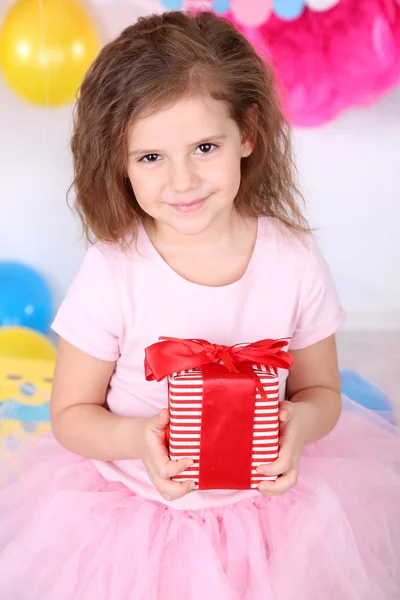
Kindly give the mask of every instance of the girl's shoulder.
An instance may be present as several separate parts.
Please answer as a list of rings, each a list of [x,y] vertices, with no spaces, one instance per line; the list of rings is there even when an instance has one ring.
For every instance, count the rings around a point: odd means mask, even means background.
[[[312,231],[305,231],[291,227],[274,217],[259,217],[259,232],[258,243],[263,247],[264,255],[275,256],[281,261],[288,261],[293,265],[300,266],[306,264],[310,265],[310,261],[320,257],[320,250],[316,239]]]
[[[294,350],[302,349],[326,338],[335,333],[343,323],[345,317],[329,267],[320,250],[316,239],[312,232],[302,231],[286,226],[276,219],[268,217],[260,219],[260,242],[263,251],[258,254],[260,258],[260,272],[274,281],[280,300],[277,315],[282,309],[291,315],[292,325],[291,343],[290,348]]]
[[[131,269],[133,265],[142,259],[146,254],[143,244],[142,236],[139,236],[135,238],[128,239],[124,245],[115,242],[97,241],[87,250],[87,255],[97,255],[111,269],[114,274],[119,274]]]

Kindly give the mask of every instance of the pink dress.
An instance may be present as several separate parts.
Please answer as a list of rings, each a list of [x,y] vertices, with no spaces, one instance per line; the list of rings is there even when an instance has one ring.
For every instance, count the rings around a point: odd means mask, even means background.
[[[196,491],[173,503],[157,495],[140,460],[107,462],[87,460],[62,449],[50,435],[35,440],[35,445],[0,468],[10,475],[8,484],[0,490],[0,598],[7,600],[226,600],[398,600],[400,596],[400,441],[396,428],[367,410],[348,402],[336,429],[321,441],[305,446],[298,485],[283,496],[268,498],[253,490]],[[181,278],[162,260],[141,227],[137,244],[126,255],[115,245],[97,244],[89,250],[52,327],[66,340],[94,357],[117,362],[107,399],[110,410],[124,416],[151,416],[167,405],[167,382],[146,382],[144,375],[144,349],[163,336],[206,339],[218,344],[250,343],[265,338],[291,338],[291,349],[302,349],[335,333],[345,319],[328,270],[312,238],[287,229],[273,218],[260,218],[256,245],[247,271],[240,281],[224,287],[199,286]],[[281,389],[284,397],[285,372],[281,372]]]

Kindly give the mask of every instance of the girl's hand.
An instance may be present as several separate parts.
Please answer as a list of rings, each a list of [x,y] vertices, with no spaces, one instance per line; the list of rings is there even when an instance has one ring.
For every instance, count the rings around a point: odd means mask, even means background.
[[[265,481],[260,484],[259,489],[261,493],[271,496],[279,495],[284,493],[296,485],[298,479],[299,465],[302,449],[304,442],[301,414],[302,407],[292,402],[285,401],[281,404],[280,413],[281,432],[280,443],[279,456],[273,463],[261,465],[257,468],[258,473],[268,476],[279,476],[275,481]]]
[[[176,461],[170,459],[167,450],[165,439],[165,429],[169,421],[169,414],[167,409],[163,409],[160,413],[148,419],[143,419],[142,441],[141,446],[142,447],[141,458],[146,468],[148,474],[152,482],[160,494],[165,500],[170,501],[178,499],[184,496],[193,490],[195,485],[193,481],[181,482],[175,482],[171,480],[171,477],[178,475],[192,465],[194,461],[192,459],[184,458]]]

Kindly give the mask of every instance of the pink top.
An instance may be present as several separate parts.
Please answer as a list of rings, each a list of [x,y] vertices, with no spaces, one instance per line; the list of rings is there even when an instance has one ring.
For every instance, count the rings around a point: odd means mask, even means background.
[[[160,256],[150,241],[143,227],[139,231],[137,247],[124,254],[116,245],[97,243],[88,250],[82,266],[58,312],[52,327],[64,339],[88,354],[103,360],[116,361],[116,368],[111,380],[107,399],[110,410],[116,414],[128,416],[151,416],[167,406],[167,382],[146,382],[144,374],[144,349],[163,336],[183,338],[202,338],[217,344],[230,345],[253,342],[266,338],[292,338],[290,348],[295,350],[307,347],[335,333],[345,319],[328,269],[312,236],[293,231],[272,218],[260,218],[256,245],[246,272],[238,282],[220,287],[209,287],[191,283],[177,274]],[[178,509],[195,509],[231,503],[255,495],[258,491],[196,491],[173,503],[165,502],[152,485],[140,459],[110,462],[93,461],[105,479],[121,482],[144,497],[169,504]],[[287,372],[281,372],[281,398],[284,397]]]

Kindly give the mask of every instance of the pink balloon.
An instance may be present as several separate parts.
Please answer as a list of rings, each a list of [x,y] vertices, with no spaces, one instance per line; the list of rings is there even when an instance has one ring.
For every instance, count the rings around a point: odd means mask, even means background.
[[[235,19],[239,24],[250,27],[256,27],[260,26],[267,21],[272,11],[272,0],[232,0],[231,5],[231,10]]]

